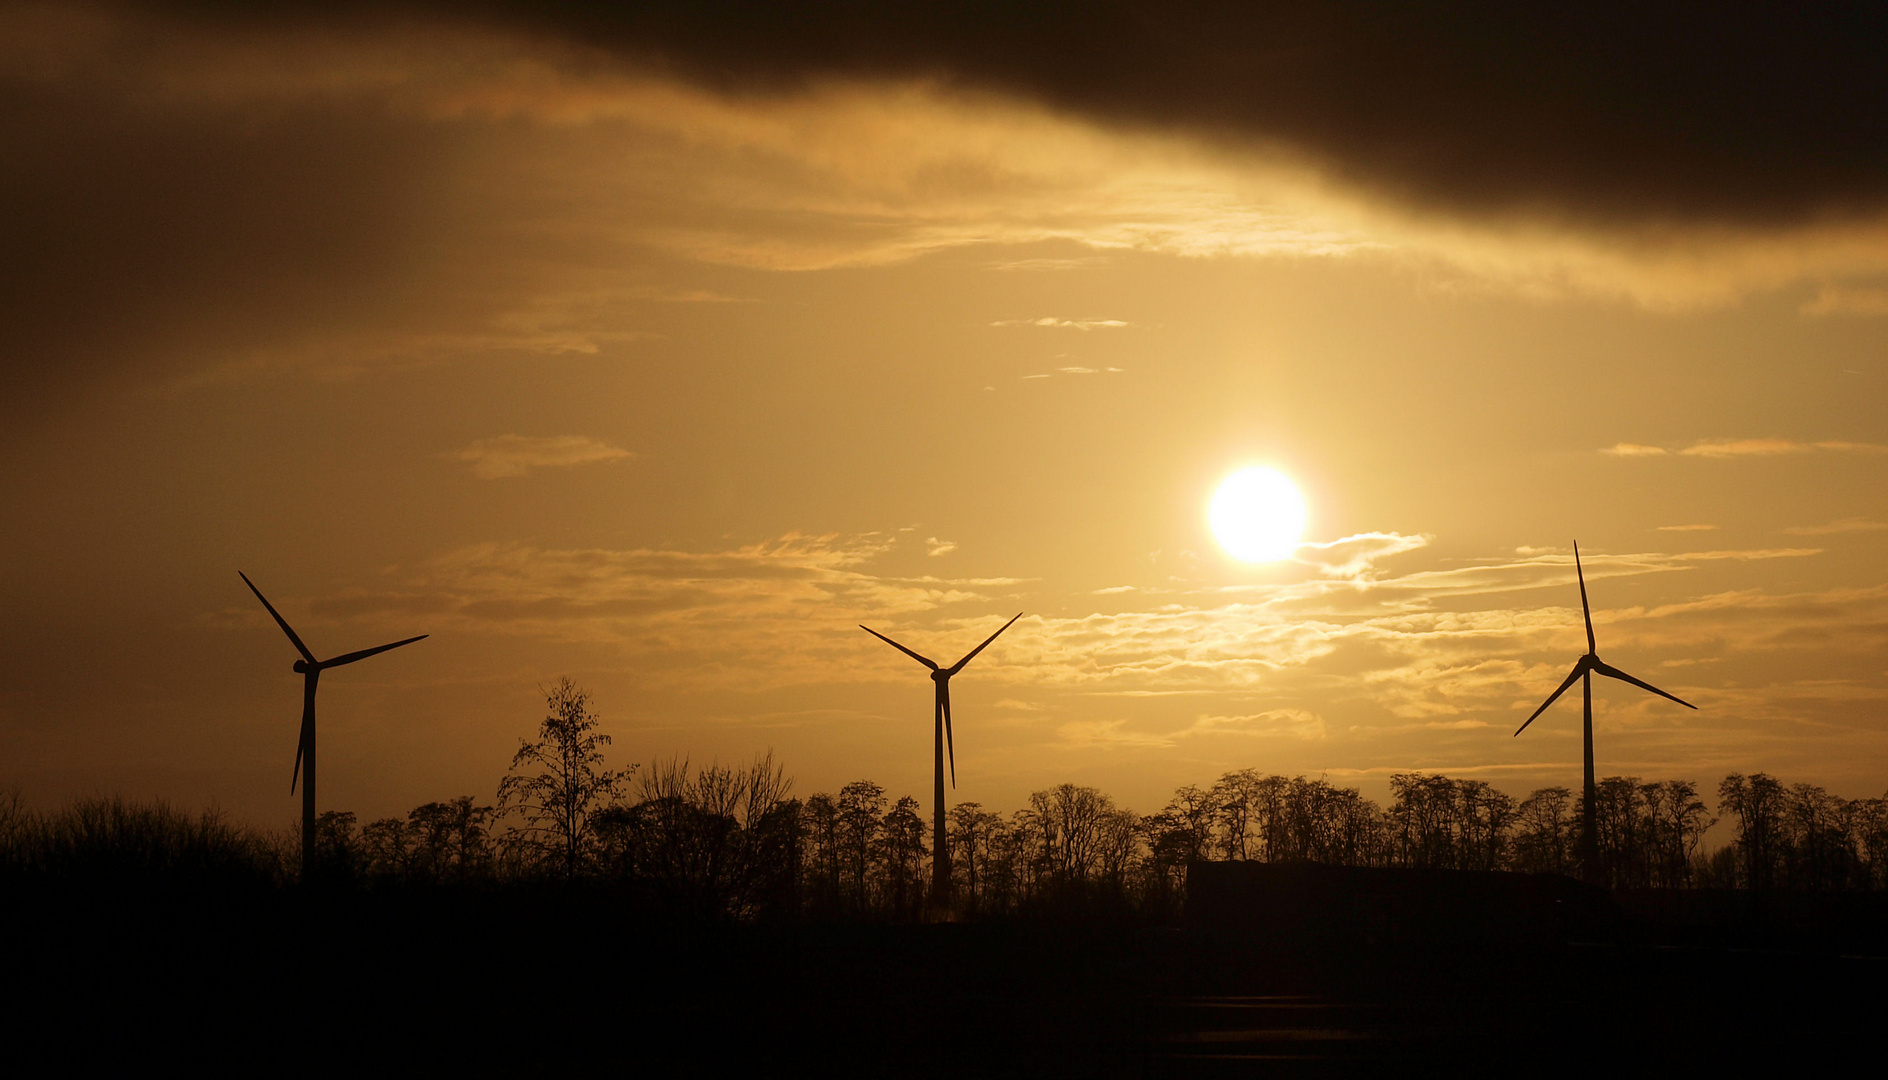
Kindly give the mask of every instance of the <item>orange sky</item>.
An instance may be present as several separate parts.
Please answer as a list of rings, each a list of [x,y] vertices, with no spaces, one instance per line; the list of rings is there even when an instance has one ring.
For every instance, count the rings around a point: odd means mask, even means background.
[[[322,802],[375,817],[466,792],[488,798],[550,683],[567,674],[593,692],[620,761],[742,759],[771,748],[806,794],[862,777],[929,799],[930,693],[921,668],[856,629],[861,621],[947,663],[1021,609],[1026,615],[954,682],[959,798],[1006,810],[1054,782],[1092,783],[1141,811],[1234,767],[1327,776],[1383,799],[1392,771],[1483,776],[1514,793],[1579,780],[1577,702],[1508,737],[1583,650],[1570,543],[1581,541],[1603,657],[1699,705],[1695,714],[1609,682],[1595,696],[1599,773],[1700,780],[1760,769],[1860,797],[1887,787],[1888,471],[1888,216],[1835,165],[1711,182],[1710,161],[1647,159],[1643,192],[1606,160],[1537,184],[1523,145],[1445,170],[1357,150],[1350,128],[1296,124],[1273,106],[1186,123],[1186,97],[1106,100],[1046,69],[850,62],[749,85],[702,79],[593,28],[404,14],[330,22],[224,22],[215,9],[60,5],[0,8],[0,142],[10,250],[0,524],[0,780],[40,806],[94,791],[159,796],[285,823],[300,695],[292,651],[235,575],[244,569],[323,656],[425,632],[428,641],[332,674],[321,685]],[[1293,562],[1248,566],[1225,557],[1206,530],[1206,501],[1226,473],[1262,462],[1294,475],[1311,505],[1308,543]],[[677,31],[672,54],[757,71]],[[1437,149],[1485,124],[1425,133]]]

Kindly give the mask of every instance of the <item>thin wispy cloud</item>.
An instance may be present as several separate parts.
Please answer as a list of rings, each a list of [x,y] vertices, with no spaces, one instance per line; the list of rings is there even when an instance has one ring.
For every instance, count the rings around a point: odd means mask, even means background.
[[[1064,366],[1056,369],[1052,372],[1032,374],[1021,376],[1021,380],[1032,380],[1049,379],[1058,376],[1074,376],[1123,373],[1125,369],[1117,367],[1092,368],[1081,366]]]
[[[1774,438],[1718,440],[1700,442],[1677,451],[1678,455],[1716,458],[1727,457],[1755,457],[1807,453],[1821,445]]]
[[[1283,708],[1247,715],[1200,715],[1186,727],[1174,733],[1175,739],[1203,735],[1231,735],[1253,737],[1273,737],[1284,736],[1306,740],[1321,739],[1327,736],[1326,722],[1319,714],[1302,708]]]
[[[1314,567],[1324,576],[1360,582],[1377,575],[1377,561],[1427,546],[1432,536],[1374,532],[1345,537],[1334,541],[1301,545],[1292,555],[1293,560]]]
[[[1170,747],[1174,740],[1170,736],[1130,729],[1125,719],[1107,720],[1079,720],[1066,722],[1058,727],[1057,734],[1060,742],[1068,747],[1106,750],[1119,749],[1150,749]]]
[[[956,550],[958,545],[954,541],[942,540],[936,537],[931,537],[926,540],[926,555],[933,557],[946,555]]]
[[[1061,319],[1053,317],[1042,317],[1033,319],[999,320],[989,325],[1000,327],[1021,326],[1052,328],[1068,328],[1086,331],[1098,329],[1126,328],[1134,324],[1122,320],[1102,319]]]
[[[1170,748],[1186,740],[1201,737],[1226,736],[1246,738],[1286,738],[1300,740],[1319,740],[1329,737],[1325,720],[1317,713],[1301,708],[1279,708],[1245,715],[1200,714],[1182,728],[1166,731],[1147,730],[1145,726],[1122,719],[1068,721],[1056,728],[1059,742],[1068,747],[1107,749],[1143,749]]]
[[[1839,520],[1820,525],[1791,527],[1781,530],[1784,534],[1803,536],[1823,536],[1888,530],[1888,523],[1853,517]]]
[[[486,480],[527,476],[534,469],[565,468],[610,461],[626,460],[636,456],[633,452],[596,439],[579,436],[530,437],[508,434],[473,442],[449,456],[468,463],[474,476]]]
[[[1874,316],[1888,315],[1888,288],[1830,285],[1820,287],[1816,296],[1799,307],[1800,312],[1805,315],[1819,317],[1835,315]]]
[[[1822,452],[1871,454],[1888,453],[1888,445],[1840,440],[1802,441],[1774,438],[1703,440],[1682,448],[1670,449],[1658,446],[1623,442],[1601,450],[1602,454],[1619,457],[1641,457],[1674,456],[1709,458],[1734,458],[1767,457]]]
[[[1714,531],[1719,527],[1713,524],[1683,524],[1675,525],[1658,526],[1655,531],[1674,532],[1691,532]]]
[[[1009,272],[1045,272],[1096,268],[1107,265],[1112,261],[1106,255],[1074,258],[1029,258],[1005,261],[988,264],[988,269]]]

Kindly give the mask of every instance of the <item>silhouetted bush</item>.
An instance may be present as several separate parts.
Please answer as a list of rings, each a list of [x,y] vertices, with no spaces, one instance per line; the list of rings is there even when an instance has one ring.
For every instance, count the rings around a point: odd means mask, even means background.
[[[0,850],[8,872],[18,878],[95,888],[181,886],[225,888],[273,886],[286,878],[283,845],[278,839],[237,826],[212,809],[192,817],[161,801],[135,802],[119,798],[97,798],[75,801],[59,812],[43,815],[30,813],[14,794],[0,801]]]

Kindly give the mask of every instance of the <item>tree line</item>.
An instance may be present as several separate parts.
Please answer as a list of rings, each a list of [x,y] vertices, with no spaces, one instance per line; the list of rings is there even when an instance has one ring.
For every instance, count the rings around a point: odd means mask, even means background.
[[[920,917],[928,899],[929,830],[923,806],[865,779],[799,799],[770,753],[743,767],[694,766],[682,759],[612,770],[589,694],[565,679],[547,691],[547,714],[534,740],[523,740],[490,805],[467,795],[365,823],[340,810],[320,815],[315,848],[320,877],[372,887],[479,886],[521,881],[580,880],[623,890],[641,904],[684,916],[744,920],[783,918],[906,920]],[[1387,807],[1323,779],[1277,776],[1242,768],[1206,786],[1182,786],[1158,813],[1137,814],[1093,787],[1063,784],[1031,794],[1027,805],[1006,815],[964,801],[946,814],[955,906],[964,917],[1025,917],[1079,907],[1171,915],[1183,900],[1187,864],[1201,860],[1308,861],[1345,866],[1577,873],[1583,796],[1556,785],[1517,799],[1483,781],[1420,773],[1394,774]],[[1693,781],[1607,777],[1596,786],[1597,847],[1604,881],[1625,889],[1888,890],[1888,797],[1850,800],[1758,773],[1723,778],[1713,811]],[[0,806],[0,860],[10,867],[70,865],[88,837],[110,836],[125,858],[155,860],[166,828],[200,862],[243,863],[284,880],[299,876],[299,836],[250,834],[209,814],[199,821],[166,809],[139,815],[119,801],[96,801],[42,819],[15,802]],[[1703,836],[1722,817],[1733,829],[1729,845],[1704,851]]]

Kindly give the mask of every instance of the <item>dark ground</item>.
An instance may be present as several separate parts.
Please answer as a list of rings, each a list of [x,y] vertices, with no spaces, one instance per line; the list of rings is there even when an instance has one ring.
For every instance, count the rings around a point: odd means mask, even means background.
[[[4,1038],[13,1074],[63,1074],[179,1067],[202,1072],[584,1073],[639,1076],[1150,1077],[1620,1073],[1748,1075],[1774,1062],[1871,1074],[1879,1070],[1888,978],[1874,906],[1799,933],[1773,919],[1669,910],[1623,898],[1620,917],[1595,940],[1481,950],[1460,941],[1238,951],[1175,928],[1131,924],[685,927],[629,917],[607,893],[566,891],[298,893],[132,889],[97,886],[5,895]]]

